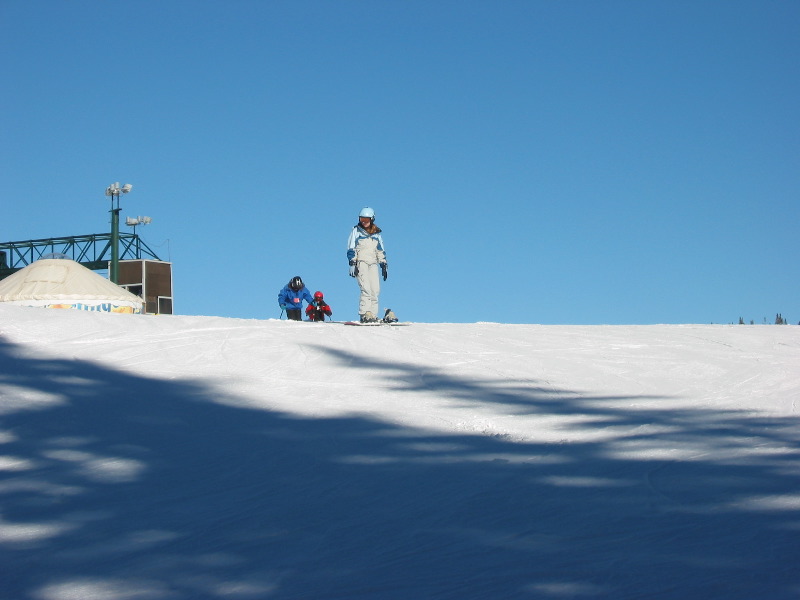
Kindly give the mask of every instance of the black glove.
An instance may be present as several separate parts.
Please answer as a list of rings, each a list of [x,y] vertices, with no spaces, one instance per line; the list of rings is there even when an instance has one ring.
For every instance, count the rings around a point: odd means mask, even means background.
[[[350,260],[349,263],[350,268],[349,271],[349,275],[352,277],[356,277],[358,274],[358,269],[357,262],[354,260]]]
[[[381,262],[380,265],[382,273],[382,277],[384,281],[386,281],[388,276],[388,264],[385,262]]]

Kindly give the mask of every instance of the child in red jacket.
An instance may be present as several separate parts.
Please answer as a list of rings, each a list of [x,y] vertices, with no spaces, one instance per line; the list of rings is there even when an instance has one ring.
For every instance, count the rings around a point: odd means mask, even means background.
[[[306,309],[306,314],[310,321],[324,321],[326,315],[331,318],[332,314],[332,311],[329,305],[324,300],[324,294],[320,291],[314,292],[314,299],[313,303],[308,305]]]

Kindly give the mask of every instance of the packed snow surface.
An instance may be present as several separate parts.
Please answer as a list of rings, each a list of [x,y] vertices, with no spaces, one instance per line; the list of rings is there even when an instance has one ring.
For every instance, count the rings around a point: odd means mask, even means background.
[[[345,327],[340,324],[89,313],[3,305],[0,316],[0,598],[12,600],[379,599],[782,599],[800,596],[800,326],[562,326],[416,323],[408,327]]]

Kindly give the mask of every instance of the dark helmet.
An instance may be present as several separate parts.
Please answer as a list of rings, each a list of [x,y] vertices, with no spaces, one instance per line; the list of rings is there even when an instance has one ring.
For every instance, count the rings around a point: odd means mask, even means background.
[[[315,300],[322,300],[324,297],[323,293],[320,291],[316,291],[313,296]]]
[[[305,286],[300,276],[295,276],[290,280],[289,285],[290,289],[297,291],[301,290]]]

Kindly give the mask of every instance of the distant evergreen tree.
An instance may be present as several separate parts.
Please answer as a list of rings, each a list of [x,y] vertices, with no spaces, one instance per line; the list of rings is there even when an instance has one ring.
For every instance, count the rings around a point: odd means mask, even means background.
[[[744,324],[743,316],[742,318],[740,315],[739,321],[739,325]]]

